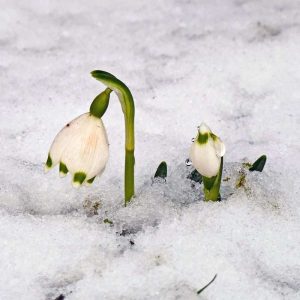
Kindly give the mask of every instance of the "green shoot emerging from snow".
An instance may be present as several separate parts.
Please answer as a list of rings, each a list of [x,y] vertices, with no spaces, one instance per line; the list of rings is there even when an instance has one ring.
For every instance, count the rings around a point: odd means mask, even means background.
[[[163,162],[161,162],[157,169],[155,174],[154,177],[155,178],[159,178],[157,177],[164,179],[167,177],[167,164],[164,160]]]
[[[257,159],[252,165],[249,169],[249,171],[257,171],[262,172],[264,168],[267,158],[266,155],[263,155]]]

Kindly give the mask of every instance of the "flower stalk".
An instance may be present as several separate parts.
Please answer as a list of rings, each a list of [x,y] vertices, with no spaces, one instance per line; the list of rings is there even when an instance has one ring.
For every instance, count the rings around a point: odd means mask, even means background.
[[[116,93],[120,101],[125,121],[125,167],[124,182],[125,202],[125,206],[129,203],[131,199],[134,195],[134,168],[135,160],[134,153],[135,147],[134,124],[134,120],[135,110],[133,98],[131,93],[129,89],[123,82],[118,79],[113,75],[104,71],[96,70],[91,72],[91,75]]]
[[[216,201],[220,199],[221,199],[220,192],[219,193],[220,190],[222,174],[223,166],[223,156],[221,159],[220,168],[218,173],[217,176],[210,178],[203,176],[202,179],[203,179],[204,189],[205,201],[210,201],[208,200]]]

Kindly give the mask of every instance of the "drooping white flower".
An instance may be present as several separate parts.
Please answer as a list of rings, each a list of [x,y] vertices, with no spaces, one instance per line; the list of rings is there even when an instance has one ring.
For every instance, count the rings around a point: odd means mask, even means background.
[[[190,152],[190,158],[193,165],[199,173],[203,176],[210,178],[217,175],[219,171],[221,160],[225,153],[225,146],[221,139],[211,132],[210,128],[206,124],[202,123],[198,128],[198,132],[194,142],[191,147]]]
[[[73,185],[78,188],[82,183],[91,184],[97,175],[101,175],[105,168],[109,154],[109,146],[106,131],[103,123],[101,119],[89,113],[85,113],[69,123],[58,133],[53,142],[50,149],[45,167],[45,172],[59,163],[60,165],[60,176],[65,176],[69,171],[73,176]]]

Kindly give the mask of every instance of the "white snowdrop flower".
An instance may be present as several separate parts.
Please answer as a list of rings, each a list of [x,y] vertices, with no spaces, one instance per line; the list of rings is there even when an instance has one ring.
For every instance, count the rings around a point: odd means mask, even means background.
[[[219,171],[221,162],[221,157],[223,157],[225,153],[225,146],[221,139],[211,132],[210,128],[203,122],[198,128],[198,133],[193,144],[192,145],[190,151],[190,158],[193,165],[200,174],[205,177],[209,178],[213,177],[217,175]]]
[[[109,154],[109,146],[106,132],[102,119],[90,113],[85,113],[69,123],[58,133],[53,142],[50,149],[45,167],[45,172],[59,163],[60,176],[63,177],[69,172],[73,175],[73,185],[77,187],[84,183],[87,184],[91,184],[97,175],[101,175],[105,168]]]

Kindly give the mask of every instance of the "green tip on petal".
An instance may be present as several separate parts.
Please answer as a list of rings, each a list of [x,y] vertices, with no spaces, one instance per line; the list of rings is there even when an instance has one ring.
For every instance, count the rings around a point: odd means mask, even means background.
[[[215,134],[211,133],[210,132],[210,137],[214,140],[212,141],[217,141],[218,139],[218,138]]]
[[[84,181],[86,177],[86,174],[83,172],[76,172],[73,177],[73,186],[75,187],[79,187]]]
[[[206,144],[208,140],[208,133],[201,134],[199,130],[199,133],[197,139],[198,143],[201,144]]]
[[[50,154],[48,154],[47,160],[45,166],[45,172],[49,171],[49,170],[52,166],[53,164]]]
[[[62,162],[60,162],[59,169],[60,178],[61,177],[65,177],[67,175],[68,171],[67,166]]]
[[[91,185],[95,179],[96,177],[95,175],[95,177],[88,179],[86,182],[87,185]]]

